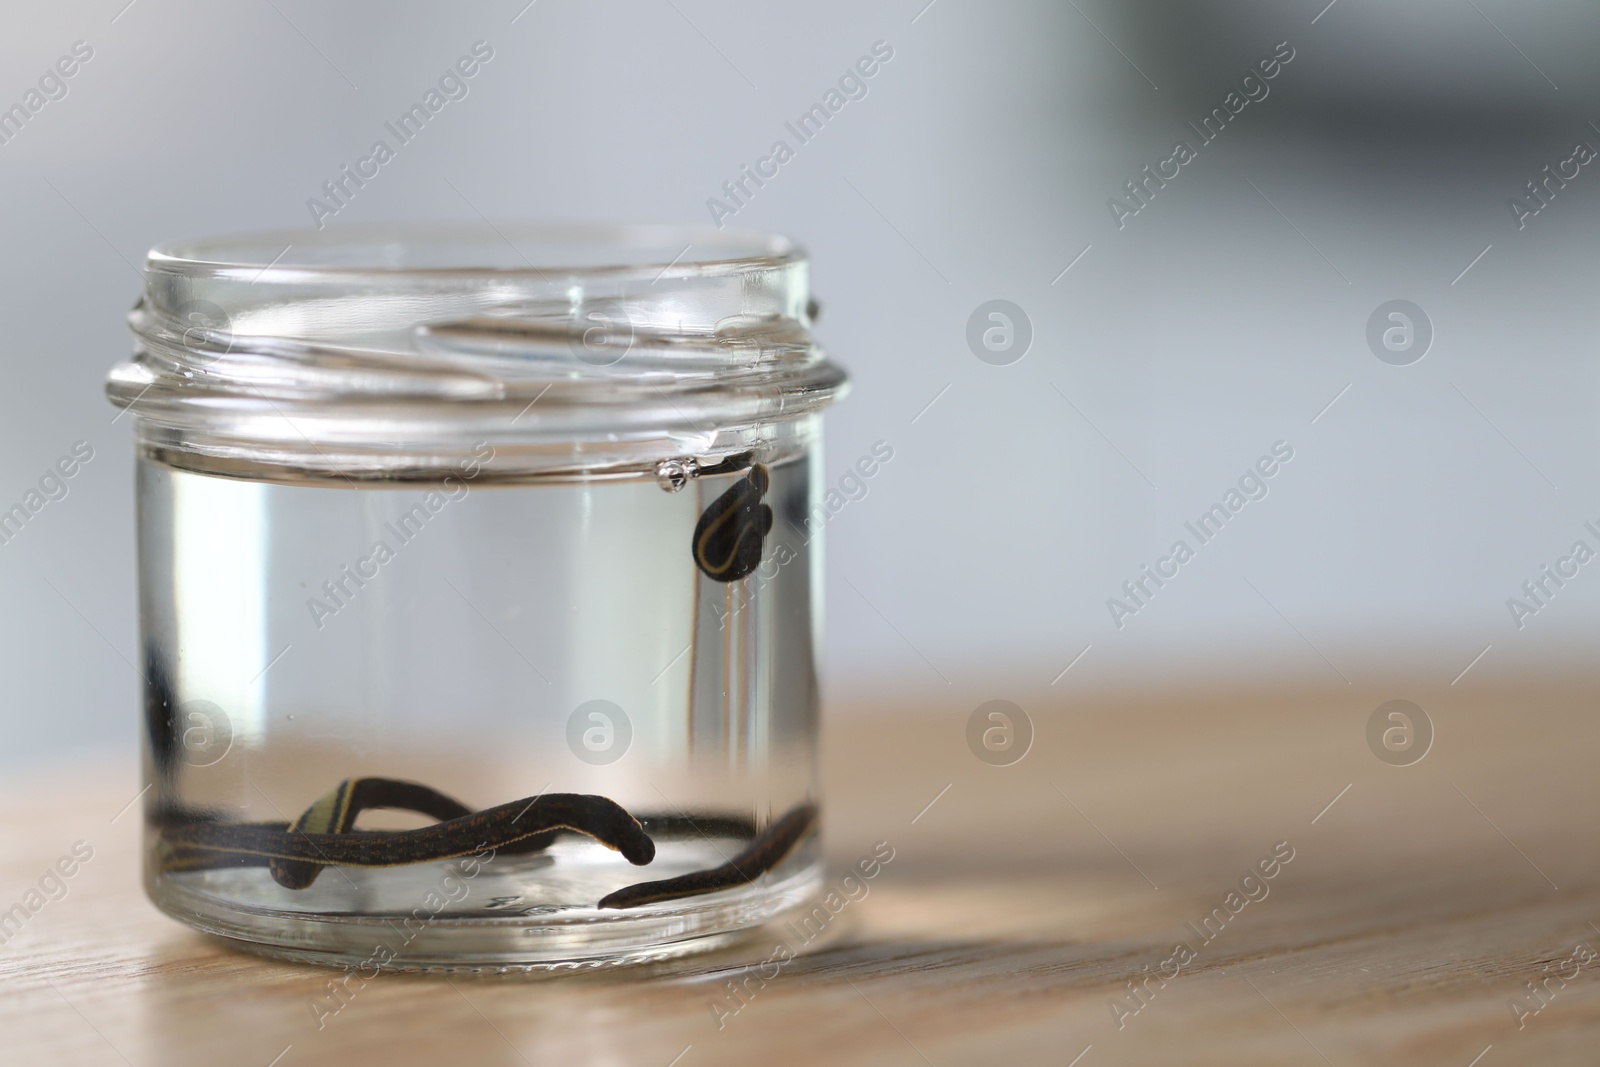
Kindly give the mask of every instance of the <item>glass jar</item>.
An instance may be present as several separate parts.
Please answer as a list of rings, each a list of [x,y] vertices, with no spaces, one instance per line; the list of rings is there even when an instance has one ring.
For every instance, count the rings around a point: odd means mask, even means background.
[[[717,944],[801,906],[820,883],[817,792],[821,409],[844,392],[845,375],[813,345],[806,257],[784,239],[677,228],[419,226],[275,234],[162,246],[148,254],[145,294],[130,316],[136,352],[111,372],[108,396],[132,415],[136,434],[147,893],[178,920],[277,956],[366,968],[598,966],[658,959]]]

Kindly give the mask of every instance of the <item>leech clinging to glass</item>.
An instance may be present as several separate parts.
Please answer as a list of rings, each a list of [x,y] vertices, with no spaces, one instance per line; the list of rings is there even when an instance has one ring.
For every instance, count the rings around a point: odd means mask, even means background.
[[[765,464],[753,464],[747,475],[719,496],[699,518],[692,537],[692,551],[696,564],[705,575],[713,580],[731,583],[746,577],[758,567],[761,561],[765,537],[773,525],[773,514],[769,505],[760,502],[770,486],[770,474]]]

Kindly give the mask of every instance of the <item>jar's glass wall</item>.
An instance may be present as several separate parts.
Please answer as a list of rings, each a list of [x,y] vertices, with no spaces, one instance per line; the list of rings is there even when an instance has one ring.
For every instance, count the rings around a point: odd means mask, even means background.
[[[629,909],[597,909],[599,900],[628,886],[721,867],[758,833],[815,798],[820,529],[810,518],[817,508],[819,415],[783,422],[769,451],[682,484],[644,472],[602,480],[498,479],[490,444],[441,479],[386,487],[329,477],[287,479],[269,469],[227,477],[170,466],[146,454],[138,469],[142,635],[148,680],[145,711],[149,892],[161,907],[193,924],[291,953],[334,959],[420,965],[641,959],[767,920],[803,899],[819,878],[815,836],[809,836],[772,870],[743,885]],[[257,863],[176,863],[160,827],[176,815],[227,824],[292,823],[344,780],[366,776],[422,783],[477,810],[549,794],[598,794],[657,828],[654,860],[641,867],[583,835],[564,835],[539,851],[385,867],[327,866],[307,888],[288,889]],[[738,494],[772,513],[753,527],[760,563],[732,582],[695,557],[701,519]],[[422,826],[420,816],[374,810],[359,817],[362,830]]]

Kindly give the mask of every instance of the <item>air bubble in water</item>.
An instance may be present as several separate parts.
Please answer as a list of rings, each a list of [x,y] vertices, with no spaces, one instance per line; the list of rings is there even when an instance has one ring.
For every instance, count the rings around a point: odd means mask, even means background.
[[[672,493],[679,492],[698,471],[698,466],[693,458],[687,459],[669,459],[658,462],[656,469],[656,475],[659,486],[665,491]]]

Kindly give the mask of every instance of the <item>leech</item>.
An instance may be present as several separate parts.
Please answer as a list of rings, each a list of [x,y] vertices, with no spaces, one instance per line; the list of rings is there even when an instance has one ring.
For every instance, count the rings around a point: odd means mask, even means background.
[[[473,810],[452,797],[419,783],[378,777],[348,778],[334,790],[313,804],[286,832],[301,835],[316,833],[344,835],[350,833],[357,818],[363,811],[376,808],[406,810],[424,814],[441,822],[473,816]],[[288,888],[306,888],[313,882],[323,864],[273,857],[267,862],[275,881]],[[556,827],[507,844],[499,852],[537,851],[547,846],[559,831]]]
[[[291,888],[305,888],[324,865],[380,868],[451,859],[490,848],[500,851],[537,837],[542,848],[559,830],[581,833],[620,853],[633,865],[646,865],[654,858],[655,844],[628,811],[605,797],[575,794],[548,794],[515,801],[411,830],[350,832],[306,831],[271,823],[227,823],[192,821],[163,826],[162,837],[174,861],[190,863],[216,853],[246,854],[274,861],[299,861],[273,866],[274,878]],[[355,779],[316,803],[300,821],[332,826],[326,815],[349,826],[357,810],[350,802],[366,780]],[[394,785],[414,791],[409,798],[432,804],[434,798],[450,799],[425,787],[379,779],[370,789],[380,797]],[[379,801],[373,806],[394,806]]]
[[[442,821],[473,815],[473,810],[458,800],[422,784],[393,779],[366,777],[345,780],[332,792],[317,801],[293,825],[281,822],[225,823],[206,812],[167,812],[156,819],[163,826],[195,824],[281,833],[331,833],[380,836],[392,832],[359,830],[352,825],[362,812],[377,808],[410,811]],[[309,886],[323,864],[297,860],[286,860],[262,853],[220,851],[216,849],[176,844],[172,834],[165,834],[158,844],[162,870],[180,871],[226,867],[270,866],[275,880],[293,889]],[[497,846],[498,854],[520,854],[541,851],[567,830],[557,827]]]
[[[347,779],[329,794],[315,802],[286,831],[292,833],[314,833],[349,834],[359,813],[371,808],[410,810],[443,821],[470,815],[472,810],[453,798],[420,784],[391,779],[365,777]],[[269,856],[268,866],[275,881],[288,888],[306,888],[313,882],[322,869],[322,864]]]
[[[749,883],[780,864],[811,831],[817,816],[817,805],[807,802],[792,810],[773,823],[727,863],[719,867],[662,880],[640,883],[618,890],[602,898],[597,905],[601,909],[633,908],[717,891]]]
[[[158,846],[163,871],[266,866],[279,884],[292,889],[309,888],[326,865],[378,868],[446,860],[490,848],[503,855],[542,851],[562,834],[581,834],[619,852],[634,865],[647,865],[656,853],[652,836],[667,839],[700,836],[750,839],[742,851],[722,867],[627,887],[602,898],[599,908],[630,908],[703,894],[746,884],[779,865],[810,832],[818,811],[810,802],[791,810],[754,838],[755,821],[743,815],[654,813],[636,819],[614,802],[594,795],[548,794],[474,812],[454,798],[419,783],[373,777],[348,779],[311,805],[293,825],[280,822],[226,823],[200,812],[170,813],[158,818],[162,828]],[[354,823],[362,812],[377,808],[412,811],[440,821],[415,831],[356,830]]]
[[[354,791],[357,798],[348,808],[349,814],[331,832],[359,835],[382,836],[389,832],[358,829],[351,825],[362,811],[377,808],[411,811],[444,820],[473,812],[459,801],[420,784],[387,779],[348,779],[335,793],[348,789],[352,783],[381,783],[384,787],[381,801],[375,799],[370,786]],[[756,836],[755,820],[743,815],[700,813],[689,815],[673,813],[645,813],[636,817],[645,833],[655,840],[707,837],[749,840]],[[306,861],[284,860],[262,853],[230,851],[177,844],[169,833],[158,842],[164,871],[183,871],[232,867],[269,867],[280,863],[320,868],[322,864]],[[581,832],[558,827],[494,847],[499,856],[540,852],[562,836],[585,836]],[[218,827],[244,827],[287,834],[297,826],[281,822],[223,823],[208,814],[190,811],[182,816],[169,815],[163,821],[167,826],[180,822]],[[307,815],[330,802],[332,793],[309,808]],[[403,793],[391,786],[417,791],[410,800],[403,799]],[[310,825],[298,826],[299,832],[314,832]],[[427,862],[424,857],[413,862]]]
[[[748,474],[723,493],[707,508],[698,521],[692,537],[692,554],[700,570],[712,580],[731,583],[746,577],[760,565],[766,535],[774,524],[771,507],[760,501],[770,486],[770,475],[766,465],[755,463]]]

